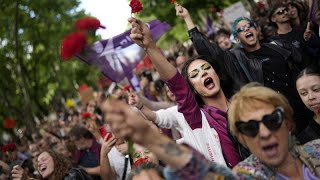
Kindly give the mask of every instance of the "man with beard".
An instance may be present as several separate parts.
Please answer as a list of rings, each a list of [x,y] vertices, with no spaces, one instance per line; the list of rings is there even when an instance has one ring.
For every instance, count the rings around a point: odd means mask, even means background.
[[[184,19],[187,25],[190,38],[193,42],[198,54],[211,56],[216,61],[223,67],[223,71],[229,76],[232,82],[229,88],[233,89],[234,92],[240,89],[241,86],[253,81],[259,82],[272,89],[286,96],[289,100],[294,110],[295,114],[294,113],[296,124],[297,124],[296,133],[304,129],[308,123],[303,121],[308,115],[312,116],[311,112],[306,109],[300,99],[295,89],[294,83],[296,76],[302,68],[303,61],[299,52],[293,48],[289,50],[281,46],[274,44],[260,44],[258,37],[258,32],[255,24],[251,19],[244,17],[240,17],[235,20],[232,26],[232,32],[237,42],[241,44],[241,47],[230,50],[223,50],[213,43],[210,43],[208,39],[202,34],[198,30],[195,26],[187,9],[178,4],[176,6],[176,14]]]

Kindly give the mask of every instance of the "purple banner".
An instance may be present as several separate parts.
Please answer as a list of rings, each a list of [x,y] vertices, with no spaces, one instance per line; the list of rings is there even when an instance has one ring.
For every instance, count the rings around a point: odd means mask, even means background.
[[[130,80],[132,77],[132,71],[139,62],[143,59],[144,55],[144,51],[141,47],[134,43],[130,37],[130,30],[112,38],[95,42],[92,46],[86,47],[85,54],[77,55],[76,57],[88,64],[95,65],[100,68],[101,72],[107,77],[116,82],[120,82],[122,80],[126,77]],[[154,40],[158,39],[171,28],[170,25],[164,22],[160,22],[159,20],[153,20],[147,23],[151,30],[152,35]]]

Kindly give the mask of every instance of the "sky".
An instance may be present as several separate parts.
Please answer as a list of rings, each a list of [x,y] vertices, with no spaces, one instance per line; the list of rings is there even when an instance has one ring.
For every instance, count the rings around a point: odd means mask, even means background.
[[[90,12],[90,15],[95,17],[100,20],[101,24],[105,26],[107,28],[105,29],[100,29],[96,32],[102,36],[102,39],[106,39],[122,33],[123,32],[128,28],[128,24],[127,20],[130,16],[131,15],[131,11],[128,0],[112,0],[114,1],[108,0],[81,0],[81,3],[80,8],[84,9],[88,15]]]

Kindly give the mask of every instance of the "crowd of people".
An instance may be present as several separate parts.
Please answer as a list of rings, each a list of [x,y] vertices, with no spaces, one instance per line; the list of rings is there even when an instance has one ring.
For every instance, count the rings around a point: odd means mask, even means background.
[[[135,92],[131,89],[120,85],[108,92],[98,92],[81,105],[74,104],[65,109],[54,112],[48,118],[37,125],[38,131],[15,138],[6,144],[2,145],[0,157],[0,179],[26,180],[31,179],[122,179],[280,179],[320,179],[320,36],[319,32],[320,16],[320,0],[315,20],[308,22],[304,0],[284,3],[276,3],[257,14],[252,14],[252,19],[247,17],[239,17],[233,23],[230,30],[221,29],[212,34],[204,32],[196,26],[186,8],[176,3],[175,7],[176,15],[185,22],[192,46],[177,45],[166,53],[162,53],[156,45],[147,25],[140,20],[132,17],[128,20],[132,27],[130,38],[137,44],[143,48],[153,67],[136,72],[140,82],[141,92]]]

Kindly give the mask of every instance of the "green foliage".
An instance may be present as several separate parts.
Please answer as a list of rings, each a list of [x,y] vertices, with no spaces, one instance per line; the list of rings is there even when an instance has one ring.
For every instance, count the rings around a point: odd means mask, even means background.
[[[150,17],[155,17],[162,21],[166,21],[174,28],[162,38],[159,43],[162,48],[168,48],[168,45],[176,41],[183,42],[187,40],[188,38],[187,32],[184,23],[182,19],[176,16],[175,12],[174,5],[170,3],[170,0],[140,0],[144,7],[143,11],[138,14],[139,18],[146,19],[150,19]],[[196,0],[179,0],[175,2],[177,2],[186,8],[187,8],[193,19],[196,24],[200,25],[204,25],[203,17],[208,14],[211,16],[216,16],[211,12],[211,8],[214,7],[219,11],[229,6],[234,3],[240,0],[201,0],[202,1]]]
[[[73,23],[79,18],[85,16],[84,12],[78,9],[79,4],[79,0],[58,0],[40,1],[26,0],[20,1],[6,0],[2,0],[0,4],[1,11],[0,14],[0,52],[2,55],[0,58],[0,69],[1,75],[0,82],[1,86],[0,91],[0,129],[1,131],[4,117],[11,117],[17,120],[18,125],[27,125],[31,130],[34,126],[34,116],[41,116],[47,113],[48,109],[61,106],[61,99],[63,98],[75,96],[76,91],[75,86],[82,83],[95,82],[98,78],[99,74],[98,70],[83,63],[76,61],[64,62],[60,61],[59,55],[60,43],[64,36],[73,31]]]

